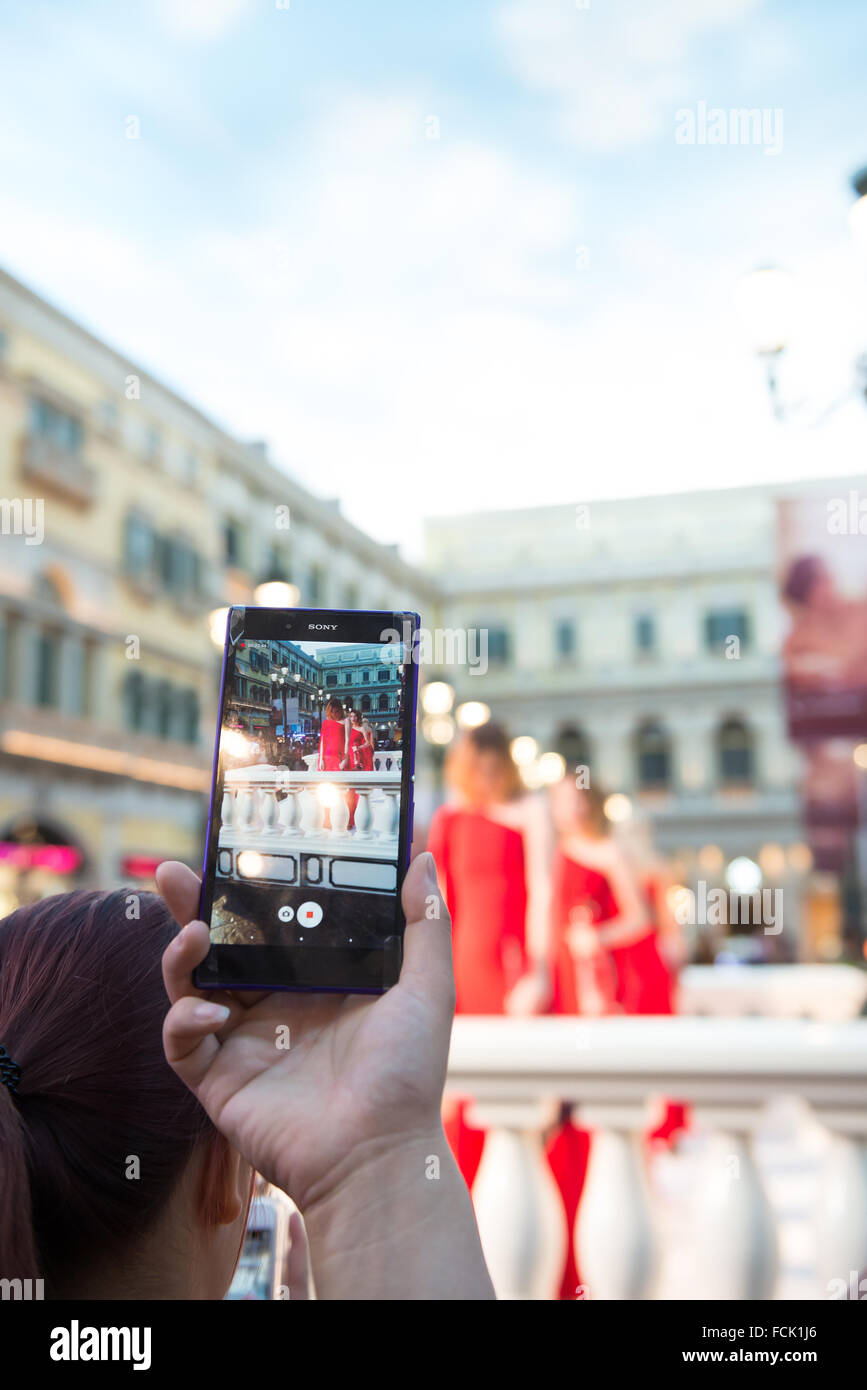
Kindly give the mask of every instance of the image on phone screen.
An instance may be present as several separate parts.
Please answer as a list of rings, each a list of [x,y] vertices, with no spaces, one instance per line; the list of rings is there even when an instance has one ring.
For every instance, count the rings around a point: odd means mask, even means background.
[[[334,613],[233,608],[226,651],[213,796],[202,897],[203,918],[210,927],[212,950],[199,975],[204,983],[274,987],[378,990],[392,982],[399,965],[403,921],[398,898],[409,845],[415,688],[410,632],[394,622],[407,615]]]

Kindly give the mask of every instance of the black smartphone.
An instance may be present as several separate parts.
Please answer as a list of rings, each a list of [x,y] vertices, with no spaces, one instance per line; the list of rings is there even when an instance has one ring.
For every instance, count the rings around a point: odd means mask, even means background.
[[[411,849],[419,618],[415,613],[282,609],[238,606],[229,608],[199,916],[210,928],[211,948],[194,975],[197,988],[252,989],[382,993],[398,980],[405,927],[399,894]]]

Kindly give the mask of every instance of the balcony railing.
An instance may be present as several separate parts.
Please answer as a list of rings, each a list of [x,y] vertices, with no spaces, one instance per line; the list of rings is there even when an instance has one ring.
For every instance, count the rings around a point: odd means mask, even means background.
[[[301,773],[267,764],[226,771],[220,817],[217,864],[220,876],[284,883],[315,882],[325,886],[392,892],[396,885],[400,800],[400,771]]]
[[[867,1266],[867,1021],[823,1022],[775,1018],[457,1018],[453,1029],[448,1092],[473,1100],[466,1117],[488,1134],[472,1193],[485,1253],[499,1297],[556,1298],[568,1242],[572,1240],[581,1284],[570,1296],[609,1299],[684,1298],[690,1299],[857,1298],[861,1273]],[[544,1142],[562,1101],[573,1107],[574,1120],[592,1131],[589,1165],[574,1231],[567,1229],[563,1205],[544,1155]],[[648,1101],[665,1096],[690,1105],[689,1133],[677,1151],[652,1152],[647,1142]]]
[[[96,470],[83,462],[73,451],[65,450],[39,435],[29,434],[22,440],[21,469],[23,476],[81,506],[89,506],[95,501],[97,490],[97,477]]]

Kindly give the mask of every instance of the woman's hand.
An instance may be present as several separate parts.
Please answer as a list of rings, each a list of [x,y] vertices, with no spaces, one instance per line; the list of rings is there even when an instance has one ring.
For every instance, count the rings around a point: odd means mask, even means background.
[[[199,1099],[215,1124],[263,1177],[283,1188],[301,1209],[339,1180],[349,1158],[358,1163],[366,1153],[393,1147],[438,1129],[454,1000],[448,913],[440,898],[432,855],[415,860],[406,877],[402,898],[407,920],[404,963],[398,984],[378,998],[287,993],[199,992],[192,987],[192,969],[205,958],[210,944],[208,928],[193,918],[198,903],[199,879],[182,864],[161,864],[157,883],[173,916],[189,923],[167,949],[163,961],[164,980],[172,1006],[163,1026],[167,1061]],[[440,915],[429,920],[425,912],[432,896],[438,900]]]
[[[443,1135],[440,1112],[454,1005],[450,920],[438,888],[433,856],[424,854],[411,864],[403,886],[402,903],[407,921],[400,981],[380,997],[289,993],[199,992],[192,985],[192,970],[206,957],[210,942],[207,925],[193,919],[199,901],[199,879],[183,864],[163,863],[157,873],[158,887],[175,919],[187,924],[163,955],[163,974],[171,1004],[163,1031],[166,1059],[199,1100],[217,1127],[261,1175],[287,1192],[304,1214],[318,1292],[321,1297],[492,1298],[468,1194]]]
[[[550,1002],[552,990],[550,972],[545,962],[538,964],[519,979],[507,995],[504,1004],[505,1013],[512,1016],[529,1016],[544,1012]]]
[[[599,955],[603,948],[597,930],[590,924],[592,919],[586,909],[576,909],[570,915],[570,924],[565,933],[566,943],[574,959],[579,960],[590,960]]]

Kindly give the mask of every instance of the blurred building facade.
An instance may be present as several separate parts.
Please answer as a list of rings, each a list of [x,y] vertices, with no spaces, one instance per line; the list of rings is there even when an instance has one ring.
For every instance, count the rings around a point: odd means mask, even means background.
[[[780,652],[785,626],[777,569],[778,498],[838,489],[843,497],[854,480],[824,480],[431,519],[426,526],[426,564],[441,585],[440,621],[447,627],[488,630],[488,669],[484,675],[465,669],[437,672],[454,686],[456,701],[483,700],[514,735],[531,735],[542,750],[561,752],[570,770],[586,765],[600,787],[627,795],[685,885],[724,886],[726,866],[741,856],[762,867],[764,886],[783,889],[785,954],[835,954],[841,885],[831,876],[814,874],[803,836],[800,796],[801,752],[788,740],[780,674]]]
[[[75,885],[151,884],[154,865],[165,856],[200,862],[218,689],[219,654],[209,635],[207,614],[224,604],[251,602],[258,583],[276,578],[297,584],[302,606],[429,607],[432,586],[391,548],[377,544],[341,517],[338,505],[317,499],[270,464],[262,448],[232,438],[187,402],[6,274],[0,273],[0,909]]]

